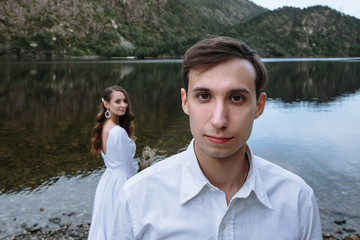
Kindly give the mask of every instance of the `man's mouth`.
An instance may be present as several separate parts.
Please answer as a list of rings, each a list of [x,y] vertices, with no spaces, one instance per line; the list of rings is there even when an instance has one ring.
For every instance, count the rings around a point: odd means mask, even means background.
[[[214,143],[215,144],[223,144],[231,140],[232,139],[234,138],[232,137],[228,137],[216,136],[212,136],[206,135],[206,136],[210,142]]]

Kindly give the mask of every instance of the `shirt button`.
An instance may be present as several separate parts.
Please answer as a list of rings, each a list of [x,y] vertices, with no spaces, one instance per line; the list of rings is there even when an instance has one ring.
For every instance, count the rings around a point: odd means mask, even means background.
[[[244,201],[243,204],[244,207],[248,206],[247,205],[247,201]]]
[[[198,200],[198,203],[202,203],[203,201],[200,197],[196,200]]]
[[[221,231],[224,231],[226,229],[226,225],[225,224],[221,224]]]

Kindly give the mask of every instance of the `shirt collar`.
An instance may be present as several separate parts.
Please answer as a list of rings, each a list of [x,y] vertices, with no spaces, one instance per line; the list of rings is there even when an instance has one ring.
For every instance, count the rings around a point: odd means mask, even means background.
[[[182,159],[182,173],[180,199],[180,203],[181,205],[185,203],[194,197],[208,184],[210,184],[208,180],[203,173],[198,163],[194,150],[194,139],[193,139],[185,152],[185,159]],[[245,183],[241,189],[235,194],[234,198],[244,198],[248,197],[251,193],[253,191],[260,202],[268,208],[272,209],[272,206],[270,202],[267,194],[264,188],[263,182],[260,175],[257,170],[256,161],[253,161],[254,157],[251,150],[249,146],[246,146],[246,152],[250,165],[249,172]]]
[[[201,170],[196,157],[194,150],[194,140],[192,140],[185,152],[185,159],[182,159],[182,173],[180,199],[180,204],[183,204],[197,195],[204,187],[208,182],[205,176]]]
[[[240,190],[236,193],[234,197],[237,198],[244,198],[248,197],[251,193],[252,192],[254,192],[257,198],[262,204],[271,209],[272,209],[272,206],[268,197],[268,195],[264,187],[264,185],[260,174],[258,170],[257,163],[253,154],[249,146],[247,144],[246,149],[246,155],[247,155],[250,166],[250,167],[247,178],[244,184]]]

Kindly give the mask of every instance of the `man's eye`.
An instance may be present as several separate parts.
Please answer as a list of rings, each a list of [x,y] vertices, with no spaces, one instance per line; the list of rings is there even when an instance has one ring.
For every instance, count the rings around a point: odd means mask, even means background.
[[[235,95],[231,97],[230,100],[230,101],[235,102],[240,102],[245,100],[245,98],[241,95]]]
[[[198,97],[202,100],[206,100],[210,99],[210,95],[209,94],[201,93],[203,94],[199,94]]]

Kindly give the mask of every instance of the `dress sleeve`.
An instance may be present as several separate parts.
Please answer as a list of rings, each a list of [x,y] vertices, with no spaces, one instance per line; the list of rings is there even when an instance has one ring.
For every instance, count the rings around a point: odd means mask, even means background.
[[[117,132],[115,142],[116,149],[118,153],[127,158],[132,158],[133,152],[131,149],[131,143],[127,133],[121,126]]]
[[[119,127],[117,130],[115,140],[115,149],[117,157],[119,160],[119,164],[124,165],[124,167],[129,175],[134,175],[137,171],[134,159],[133,159],[136,147],[135,143],[130,139],[127,133],[123,128]]]

